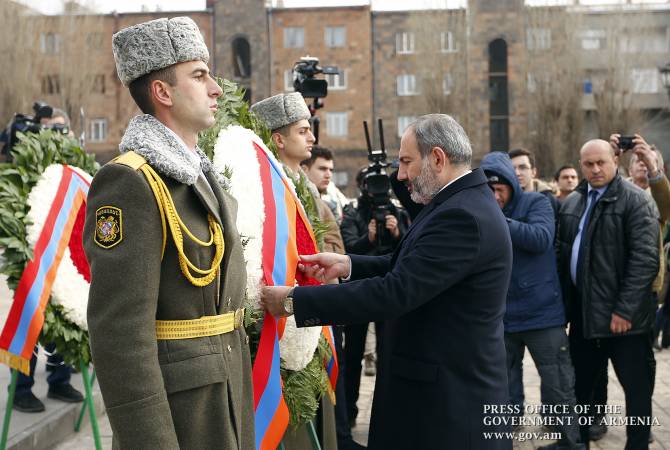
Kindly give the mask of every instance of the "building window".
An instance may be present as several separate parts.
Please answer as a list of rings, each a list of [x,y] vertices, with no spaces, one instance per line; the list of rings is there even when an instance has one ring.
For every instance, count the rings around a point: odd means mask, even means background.
[[[292,69],[290,70],[285,70],[284,73],[284,89],[285,91],[289,91],[291,92],[295,90],[293,82],[294,82],[293,70]]]
[[[628,30],[626,35],[620,36],[620,51],[627,53],[667,53],[669,50],[669,45],[668,28],[664,27],[657,27],[643,30]]]
[[[490,149],[506,151],[509,149],[509,117],[507,75],[508,66],[507,61],[507,43],[502,39],[495,39],[489,43],[489,127]]]
[[[304,27],[285,27],[284,30],[284,48],[304,48]]]
[[[443,80],[442,87],[444,95],[448,95],[452,92],[453,84],[453,78],[451,74],[449,73],[445,73],[443,77]]]
[[[91,92],[93,93],[104,94],[105,92],[105,78],[104,74],[99,74],[97,75],[93,75],[91,78]]]
[[[240,78],[247,78],[251,76],[251,53],[249,41],[243,37],[238,37],[232,41],[232,54],[233,60],[234,76]]]
[[[415,49],[415,42],[414,33],[410,32],[401,32],[396,34],[396,52],[399,54],[409,54],[414,53]]]
[[[581,33],[581,45],[582,49],[587,50],[601,50],[606,48],[606,34],[605,30],[597,29],[599,30],[586,30]]]
[[[416,120],[418,118],[415,116],[399,116],[397,120],[398,130],[397,128],[398,136],[398,137],[402,137],[403,134],[410,124]]]
[[[344,47],[346,43],[346,27],[325,27],[325,43],[326,47]]]
[[[348,184],[349,180],[349,176],[348,172],[344,171],[334,171],[332,175],[332,180],[334,184],[338,187],[346,187]]]
[[[60,35],[56,33],[41,33],[40,38],[40,45],[41,53],[46,54],[58,54],[60,51]]]
[[[90,142],[102,142],[106,140],[107,136],[107,118],[102,118],[100,119],[92,119],[90,122]]]
[[[347,86],[346,79],[346,72],[341,69],[339,74],[325,74],[325,78],[328,84],[328,90],[345,90]]]
[[[458,50],[457,46],[455,41],[453,32],[448,31],[446,32],[441,32],[440,36],[441,50],[444,53],[448,53],[457,52]]]
[[[348,134],[348,114],[345,112],[330,112],[325,114],[326,118],[326,129],[328,136],[335,137],[346,137]]]
[[[45,95],[49,95],[60,94],[60,79],[59,75],[55,74],[56,75],[51,75],[43,76],[41,80],[41,92]]]
[[[655,69],[632,69],[631,74],[631,78],[633,90],[634,93],[643,94],[653,94],[658,93],[658,82],[659,74],[658,70],[654,68]]]
[[[551,30],[546,28],[529,28],[525,31],[527,31],[526,40],[527,50],[545,50],[551,48]]]
[[[416,76],[409,74],[405,74],[397,76],[397,96],[410,96],[418,94],[418,90],[416,80]]]
[[[537,83],[535,77],[532,73],[527,73],[527,89],[529,93],[535,93],[537,89]]]
[[[104,39],[104,34],[101,32],[92,32],[87,34],[87,40],[86,38],[87,45],[89,49],[100,49],[103,47]]]

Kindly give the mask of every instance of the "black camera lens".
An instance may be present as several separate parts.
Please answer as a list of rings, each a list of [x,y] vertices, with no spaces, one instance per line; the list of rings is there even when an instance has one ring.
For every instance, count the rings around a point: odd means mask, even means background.
[[[634,148],[635,144],[633,141],[635,138],[635,136],[620,136],[619,139],[619,148],[624,151],[630,150]]]

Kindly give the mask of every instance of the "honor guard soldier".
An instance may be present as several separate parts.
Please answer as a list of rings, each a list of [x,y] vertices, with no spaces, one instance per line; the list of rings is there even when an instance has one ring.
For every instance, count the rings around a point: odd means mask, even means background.
[[[197,26],[189,17],[162,18],[126,28],[113,35],[113,49],[118,75],[144,114],[132,118],[120,144],[121,156],[104,166],[93,179],[87,202],[84,244],[91,271],[88,319],[93,359],[113,433],[113,447],[125,449],[220,449],[250,450],[254,448],[253,397],[248,339],[242,325],[246,275],[241,242],[235,225],[236,201],[222,189],[222,185],[209,160],[196,145],[198,132],[213,125],[218,96],[223,92],[209,74],[207,63],[210,55]]]

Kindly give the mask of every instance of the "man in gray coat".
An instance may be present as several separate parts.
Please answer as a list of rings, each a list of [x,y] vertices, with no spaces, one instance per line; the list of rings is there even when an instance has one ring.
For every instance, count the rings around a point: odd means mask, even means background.
[[[255,448],[251,363],[247,338],[242,323],[246,275],[241,242],[235,226],[236,202],[224,190],[208,159],[197,147],[197,132],[213,125],[220,88],[210,76],[207,64],[209,55],[200,32],[192,19],[180,17],[150,21],[124,29],[113,35],[113,48],[119,76],[144,114],[132,119],[120,144],[122,155],[99,171],[92,182],[87,203],[84,244],[91,271],[88,317],[92,354],[113,433],[113,447],[131,449],[201,449],[250,450]]]

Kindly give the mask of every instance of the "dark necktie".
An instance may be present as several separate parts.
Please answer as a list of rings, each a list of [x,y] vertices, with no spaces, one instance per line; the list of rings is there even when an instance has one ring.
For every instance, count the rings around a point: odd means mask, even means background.
[[[583,271],[583,262],[586,251],[585,249],[588,237],[588,227],[592,213],[597,202],[599,193],[595,190],[591,190],[589,193],[590,203],[586,212],[585,213],[583,225],[581,231],[576,271],[577,281],[577,286],[580,287],[581,275]]]

